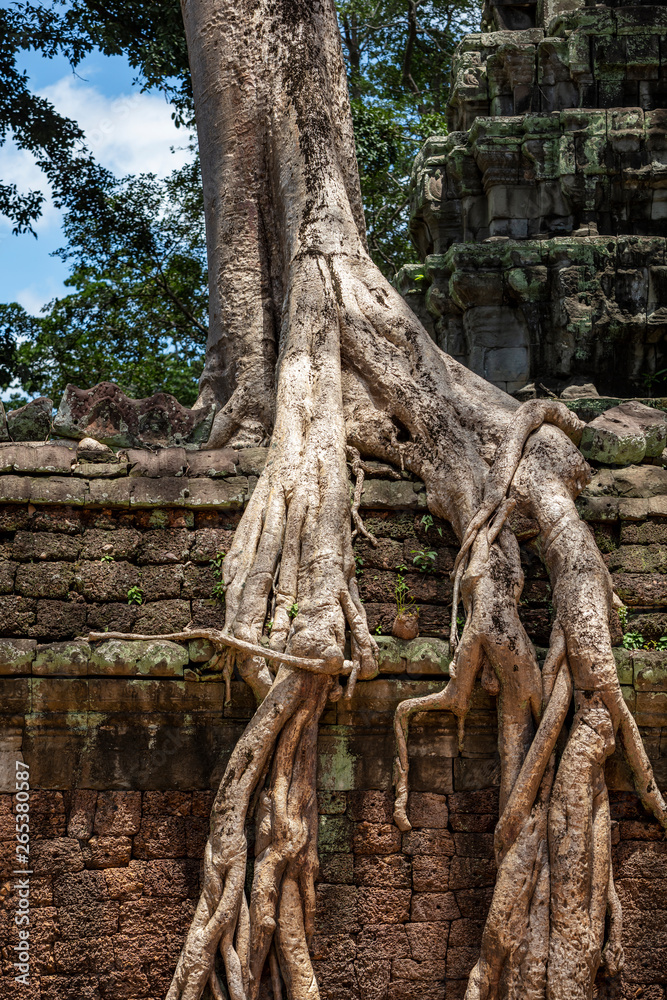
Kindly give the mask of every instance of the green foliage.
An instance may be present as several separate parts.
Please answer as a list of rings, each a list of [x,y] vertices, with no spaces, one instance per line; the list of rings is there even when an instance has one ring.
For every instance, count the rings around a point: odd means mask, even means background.
[[[415,155],[429,135],[446,133],[445,106],[447,100],[452,51],[465,31],[478,29],[482,13],[476,0],[462,0],[456,3],[437,0],[338,0],[337,6],[350,89],[356,148],[370,251],[377,265],[390,279],[404,263],[415,263],[418,259],[409,237],[409,180]]]
[[[656,640],[647,640],[639,631],[627,631],[628,625],[628,610],[626,606],[622,606],[616,609],[623,632],[622,645],[624,649],[635,650],[639,649],[650,650],[656,649],[661,650],[667,649],[667,636],[663,636]]]
[[[225,553],[219,550],[210,562],[216,582],[212,590],[212,599],[224,602],[226,587],[222,579],[223,571],[223,565],[225,557]]]
[[[100,196],[111,176],[96,164],[83,145],[83,133],[76,123],[59,114],[50,102],[31,90],[28,77],[18,66],[22,53],[31,49],[40,51],[48,57],[63,55],[75,66],[91,48],[91,43],[70,26],[65,25],[49,5],[37,5],[14,2],[3,6],[0,15],[0,146],[10,134],[17,146],[31,154],[47,179],[55,205],[80,216],[90,212],[101,212]],[[0,182],[0,212],[11,221],[14,233],[34,232],[33,224],[41,215],[45,197],[41,191],[20,191],[17,185]]]
[[[415,610],[419,609],[414,607],[414,597],[410,594],[409,587],[402,572],[398,572],[395,585],[395,598],[398,616],[408,611]],[[405,566],[400,568],[405,569]]]
[[[113,555],[106,553],[108,554],[106,554],[102,556],[100,561],[103,563],[110,563],[115,561],[115,559]]]
[[[117,180],[96,164],[84,146],[81,129],[30,88],[30,79],[17,68],[23,51],[34,50],[48,57],[65,56],[74,68],[96,47],[106,54],[127,56],[142,89],[161,90],[171,102],[175,124],[193,124],[193,108],[189,69],[179,0],[148,3],[143,0],[55,0],[32,4],[16,0],[0,11],[0,145],[10,133],[21,148],[33,153],[49,184],[55,204],[64,210],[67,245],[60,255],[71,263],[67,295],[53,301],[39,317],[30,316],[16,304],[0,306],[0,387],[20,385],[19,404],[29,395],[46,394],[57,400],[69,380],[85,388],[105,379],[115,381],[131,396],[146,396],[163,389],[189,405],[195,400],[206,335],[207,288],[201,186],[196,162],[163,184],[149,176]],[[461,35],[479,24],[478,0],[338,0],[337,7],[350,86],[354,129],[370,252],[378,265],[390,279],[404,263],[417,261],[408,232],[408,184],[415,154],[430,133],[446,131],[444,115],[452,51]],[[45,195],[0,182],[0,212],[11,220],[15,232],[31,231],[42,210]]]
[[[644,639],[641,633],[632,631],[631,631],[624,634],[622,641],[623,648],[632,650],[644,648]]]
[[[68,381],[84,388],[106,380],[116,382],[131,397],[145,397],[159,391],[170,392],[187,406],[195,402],[207,333],[207,279],[202,198],[196,161],[162,181],[149,174],[115,183],[104,197],[117,222],[113,229],[95,217],[67,216],[64,226],[69,246],[59,254],[72,263],[68,294],[51,302],[39,317],[30,317],[18,304],[0,305],[0,384],[5,390],[16,376],[25,393],[59,399]]]
[[[652,397],[656,388],[660,389],[663,395],[667,388],[667,369],[663,369],[656,372],[650,373],[645,373],[640,376],[648,396]]]
[[[414,554],[413,563],[423,572],[435,573],[435,565],[437,558],[437,552],[433,550],[411,550],[411,554]]]
[[[297,602],[295,602],[288,608],[288,615],[292,621],[298,614],[299,610],[299,606]]]
[[[422,526],[424,526],[424,533],[428,534],[429,529],[434,526],[434,521],[432,515],[428,514],[422,517],[421,522]],[[442,537],[442,529],[439,525],[436,529],[440,537]]]
[[[364,558],[361,555],[355,554],[354,558],[355,560],[355,576],[359,577],[363,575]]]
[[[144,596],[143,592],[139,586],[132,586],[127,593],[127,603],[130,605],[143,605]]]

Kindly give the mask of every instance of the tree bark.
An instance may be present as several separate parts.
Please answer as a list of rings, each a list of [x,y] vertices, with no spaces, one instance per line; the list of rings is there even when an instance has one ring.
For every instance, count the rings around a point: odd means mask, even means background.
[[[432,707],[452,711],[464,723],[477,675],[498,698],[502,815],[496,832],[497,884],[468,998],[589,998],[604,946],[605,911],[613,911],[607,964],[619,964],[619,909],[610,868],[609,812],[602,770],[619,727],[645,803],[666,826],[665,808],[617,681],[608,628],[612,600],[611,581],[590,533],[578,518],[573,500],[587,481],[588,469],[576,447],[582,425],[563,405],[553,401],[519,404],[442,353],[368,256],[341,47],[333,0],[182,0],[192,71],[204,186],[211,281],[211,331],[200,392],[220,404],[210,445],[270,442],[268,460],[224,563],[226,606],[223,634],[236,644],[236,666],[258,696],[259,708],[230,759],[213,807],[202,894],[167,999],[198,1000],[208,982],[214,997],[256,1000],[263,968],[269,962],[276,996],[284,987],[290,1000],[315,1000],[319,995],[306,947],[314,927],[314,884],[317,871],[315,776],[317,726],[326,702],[343,694],[335,674],[350,673],[346,694],[376,671],[376,650],[355,583],[346,449],[408,469],[424,479],[429,510],[451,522],[462,544],[455,575],[455,606],[462,599],[467,621],[456,647],[450,682],[440,693],[399,706],[396,823],[409,830],[407,728],[411,713]],[[543,557],[551,578],[556,619],[550,653],[542,675],[517,610],[523,584],[518,545],[505,520],[513,505],[538,521]],[[268,632],[273,653],[317,660],[317,673],[284,661],[274,674],[265,659],[248,651]],[[248,823],[256,824],[254,876],[248,899],[245,889]],[[574,694],[576,716],[560,761],[554,749]],[[346,631],[350,634],[352,663],[344,662]]]

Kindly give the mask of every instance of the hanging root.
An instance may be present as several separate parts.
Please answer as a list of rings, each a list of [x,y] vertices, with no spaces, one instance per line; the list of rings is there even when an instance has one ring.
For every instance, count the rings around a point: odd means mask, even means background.
[[[394,718],[394,729],[397,751],[394,766],[395,804],[394,821],[402,832],[410,831],[411,827],[407,814],[409,787],[409,757],[407,744],[409,720],[415,713],[427,711],[452,711],[458,718],[460,736],[465,717],[469,709],[474,682],[481,666],[482,656],[481,641],[477,638],[473,639],[472,634],[459,646],[450,670],[450,680],[443,690],[429,695],[404,701],[397,706]]]
[[[358,534],[367,539],[373,547],[377,547],[378,543],[377,538],[365,528],[359,512],[366,470],[364,464],[361,460],[358,450],[351,446],[346,449],[349,463],[356,478],[355,488],[351,511],[351,515],[355,528],[351,535],[353,542]]]
[[[530,400],[519,407],[499,446],[492,466],[487,475],[482,503],[468,525],[455,561],[451,576],[453,583],[452,614],[450,640],[453,649],[458,641],[456,622],[462,578],[466,568],[470,551],[480,532],[496,513],[495,519],[487,529],[487,545],[491,545],[498,536],[507,518],[515,506],[515,501],[506,497],[520,462],[525,444],[529,436],[543,424],[548,423],[560,428],[576,445],[580,441],[584,423],[561,402],[554,400]]]
[[[204,628],[194,628],[186,631],[159,635],[148,635],[116,632],[96,633],[89,633],[86,641],[97,642],[110,640],[133,641],[170,641],[181,642],[199,638],[208,640],[216,647],[227,647],[267,661],[297,668],[315,674],[320,674],[329,676],[346,675],[352,673],[353,665],[352,661],[344,661],[343,665],[329,659],[299,657],[277,650],[246,642],[219,630]]]

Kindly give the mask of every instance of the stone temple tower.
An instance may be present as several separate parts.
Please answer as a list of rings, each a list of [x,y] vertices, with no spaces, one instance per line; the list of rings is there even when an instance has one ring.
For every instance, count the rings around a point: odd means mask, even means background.
[[[592,3],[576,0],[487,0],[481,33],[465,36],[454,57],[448,136],[431,138],[416,160],[412,181],[412,232],[425,267],[406,267],[397,280],[401,290],[427,321],[439,346],[480,374],[514,394],[530,383],[547,382],[556,391],[571,382],[593,382],[602,394],[647,395],[650,387],[665,389],[667,345],[667,4]]]

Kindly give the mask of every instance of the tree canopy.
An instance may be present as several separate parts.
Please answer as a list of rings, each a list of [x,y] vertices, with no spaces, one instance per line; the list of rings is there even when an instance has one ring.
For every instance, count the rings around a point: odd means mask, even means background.
[[[68,380],[87,385],[105,378],[118,382],[129,394],[147,394],[162,386],[185,403],[193,402],[206,334],[206,270],[201,183],[195,153],[191,165],[163,183],[152,177],[116,178],[98,165],[87,150],[81,129],[31,89],[29,77],[19,69],[22,51],[34,50],[49,58],[63,54],[75,69],[95,48],[107,55],[124,55],[137,75],[137,86],[165,93],[177,125],[192,125],[195,114],[179,0],[160,3],[76,0],[58,0],[50,4],[16,2],[0,12],[0,144],[11,136],[20,148],[31,152],[44,173],[53,201],[64,212],[62,258],[71,264],[67,293],[48,304],[39,317],[30,316],[15,303],[0,307],[2,330],[0,386],[19,386],[16,402],[32,394],[48,394],[57,399]],[[403,263],[417,260],[408,232],[408,186],[413,157],[428,135],[445,129],[443,114],[451,55],[457,40],[480,18],[476,0],[454,3],[443,0],[340,0],[337,6],[349,85],[369,245],[375,263],[390,279]],[[0,212],[10,219],[15,233],[31,231],[45,201],[45,191],[23,191],[0,182]]]

